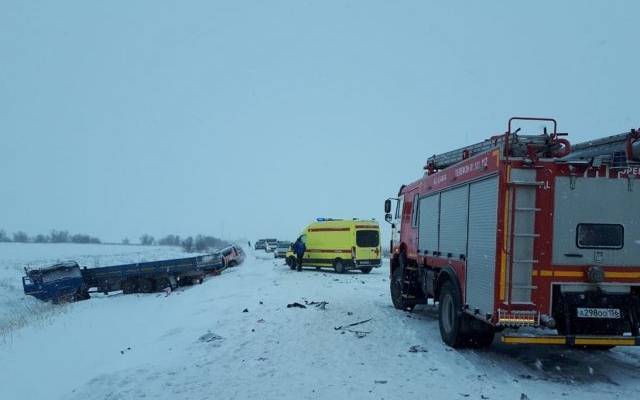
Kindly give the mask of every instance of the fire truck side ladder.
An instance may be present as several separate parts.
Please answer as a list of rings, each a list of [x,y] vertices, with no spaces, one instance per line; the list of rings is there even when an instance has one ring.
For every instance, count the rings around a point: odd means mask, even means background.
[[[532,284],[532,273],[534,266],[538,261],[534,255],[534,242],[540,235],[535,230],[536,213],[540,211],[536,206],[536,191],[544,182],[536,182],[536,169],[511,169],[508,177],[509,215],[508,256],[506,282],[508,290],[505,304],[531,304],[531,292],[538,288]]]

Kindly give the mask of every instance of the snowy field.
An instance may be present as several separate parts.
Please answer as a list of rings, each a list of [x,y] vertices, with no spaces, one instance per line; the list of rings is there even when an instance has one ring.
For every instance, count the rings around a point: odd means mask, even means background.
[[[154,247],[76,245],[33,245],[0,244],[0,312],[3,335],[0,341],[0,386],[3,400],[158,399],[466,399],[589,399],[640,398],[640,348],[617,348],[610,351],[585,351],[552,347],[507,347],[496,342],[490,350],[451,350],[440,341],[435,307],[423,306],[410,313],[394,310],[389,299],[387,269],[377,269],[367,276],[356,272],[342,276],[328,271],[305,270],[297,273],[265,253],[248,251],[246,263],[200,285],[173,292],[168,296],[161,294],[99,296],[83,302],[57,306],[44,305],[22,296],[20,279],[22,267],[71,258],[89,266],[181,256],[180,250]],[[287,308],[288,303],[328,302],[325,307]],[[369,319],[366,323],[341,329],[335,327]]]

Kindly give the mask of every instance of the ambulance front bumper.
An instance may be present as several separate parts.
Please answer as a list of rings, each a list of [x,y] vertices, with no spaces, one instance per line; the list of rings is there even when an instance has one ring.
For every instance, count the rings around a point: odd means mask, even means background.
[[[377,268],[382,266],[380,265],[382,264],[381,259],[371,259],[369,260],[355,260],[354,264],[354,268],[369,267]]]

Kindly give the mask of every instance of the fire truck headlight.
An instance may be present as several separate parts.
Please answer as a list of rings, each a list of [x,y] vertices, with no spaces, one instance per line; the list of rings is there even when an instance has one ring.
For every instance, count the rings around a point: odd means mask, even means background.
[[[587,277],[589,282],[594,283],[600,283],[604,281],[605,275],[604,271],[603,271],[602,267],[598,266],[590,266],[587,271]]]

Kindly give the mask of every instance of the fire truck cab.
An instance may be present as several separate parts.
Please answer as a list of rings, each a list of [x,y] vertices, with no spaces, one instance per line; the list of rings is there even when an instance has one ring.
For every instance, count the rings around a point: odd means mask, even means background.
[[[501,341],[512,344],[552,344],[607,347],[639,344],[640,276],[640,132],[636,130],[572,146],[558,130],[554,119],[515,117],[509,120],[507,132],[482,142],[428,158],[423,178],[400,187],[397,197],[385,200],[385,218],[392,226],[390,277],[390,291],[393,304],[398,309],[411,309],[431,298],[438,302],[440,332],[444,342],[453,347],[491,345],[496,332],[505,330]],[[552,126],[552,134],[545,129],[540,135],[522,135],[512,129],[513,124],[524,120]],[[519,335],[516,330],[521,327],[542,328],[537,335]]]

